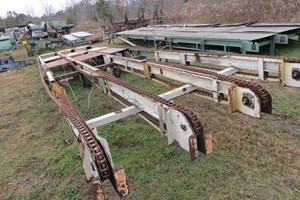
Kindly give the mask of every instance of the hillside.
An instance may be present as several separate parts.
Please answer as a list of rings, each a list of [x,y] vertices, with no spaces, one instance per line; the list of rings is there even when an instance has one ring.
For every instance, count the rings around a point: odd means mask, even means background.
[[[165,22],[170,23],[231,23],[248,21],[273,22],[300,22],[300,1],[288,0],[266,0],[262,1],[258,0],[246,0],[242,1],[238,0],[186,0],[185,3],[174,4],[170,7],[166,9],[165,16]]]

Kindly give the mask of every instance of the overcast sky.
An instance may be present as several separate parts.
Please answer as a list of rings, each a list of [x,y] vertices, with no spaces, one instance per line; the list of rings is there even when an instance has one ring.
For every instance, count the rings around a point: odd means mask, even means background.
[[[55,11],[57,11],[65,8],[65,7],[67,0],[0,0],[0,16],[2,17],[6,17],[6,12],[10,10],[14,10],[15,12],[19,14],[22,13],[26,14],[26,10],[33,9],[34,11],[34,15],[37,16],[42,16],[43,14],[43,9],[42,2],[46,2],[54,7]]]

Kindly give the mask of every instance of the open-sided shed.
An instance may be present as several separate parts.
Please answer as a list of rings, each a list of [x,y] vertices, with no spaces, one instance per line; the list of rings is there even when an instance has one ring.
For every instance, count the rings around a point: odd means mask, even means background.
[[[120,32],[115,34],[117,36],[124,36],[130,39],[158,42],[164,42],[168,48],[173,49],[202,50],[200,51],[239,51],[244,54],[249,52],[258,53],[261,51],[261,47],[268,46],[270,47],[270,54],[274,55],[276,44],[288,44],[290,38],[297,36],[299,39],[300,29],[300,24],[298,23],[278,24],[280,23],[272,24],[262,24],[256,23],[252,24],[242,23],[240,24],[195,24],[173,25],[166,25],[150,26],[142,28]]]

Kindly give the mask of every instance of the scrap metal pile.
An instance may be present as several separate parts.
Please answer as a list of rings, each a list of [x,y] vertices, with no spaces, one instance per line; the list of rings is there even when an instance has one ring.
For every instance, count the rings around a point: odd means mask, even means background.
[[[136,28],[145,27],[151,24],[160,24],[162,20],[162,17],[159,16],[158,11],[157,9],[156,9],[153,14],[152,18],[145,18],[144,12],[138,12],[138,16],[137,19],[135,19],[129,20],[128,18],[127,11],[124,16],[124,21],[120,22],[112,23],[111,25],[107,26],[102,26],[102,29],[106,31],[105,32],[109,33],[113,33],[121,31],[134,29]]]
[[[14,31],[11,31],[7,32],[0,32],[0,53],[14,50],[18,49],[18,47],[17,40],[18,40],[16,35]]]
[[[63,41],[67,44],[74,47],[83,45],[90,44],[97,42],[103,41],[103,38],[106,36],[99,34],[91,34],[87,32],[74,32],[67,35],[62,35],[61,37],[62,41]]]
[[[11,56],[7,57],[9,58],[1,59],[0,57],[0,73],[3,72],[5,72],[12,69],[19,69],[29,65],[31,65],[36,63],[36,60],[34,59],[17,60],[16,60]]]
[[[299,82],[300,61],[275,57],[250,56],[215,54],[200,54],[193,52],[159,51],[140,49],[97,47],[87,46],[43,55],[38,57],[43,85],[48,94],[64,114],[79,144],[83,165],[87,180],[92,181],[97,190],[97,198],[104,198],[104,193],[102,189],[102,182],[109,179],[120,197],[126,196],[129,191],[125,172],[122,167],[114,167],[111,153],[107,141],[99,135],[96,128],[132,115],[137,114],[167,137],[169,145],[175,143],[181,148],[189,153],[192,160],[196,159],[199,151],[206,155],[212,152],[212,133],[203,129],[202,123],[193,110],[183,105],[179,105],[171,100],[190,93],[208,98],[218,103],[228,103],[231,112],[239,112],[259,119],[262,113],[272,114],[272,99],[269,93],[259,84],[241,79],[231,75],[239,72],[242,76],[244,67],[252,66],[258,77],[265,79],[269,73],[275,73],[283,85],[300,87]],[[59,84],[60,80],[65,80],[75,77],[79,77],[100,89],[106,94],[125,106],[123,109],[89,120],[85,120],[71,103],[64,90]],[[124,81],[119,78],[122,71],[139,75],[172,87],[173,89],[165,93],[158,95],[152,93]],[[61,75],[55,75],[52,70],[62,66],[70,66],[74,71]],[[211,63],[218,64],[231,67],[221,70],[211,69],[206,66],[201,66],[201,63]],[[172,61],[181,61],[181,64],[169,63]],[[190,66],[196,62],[197,66]]]
[[[52,21],[50,24],[51,29],[48,32],[48,34],[55,38],[57,38],[60,36],[58,35],[63,35],[70,34],[72,28],[73,28],[77,25],[71,24],[67,24],[62,21]]]
[[[53,51],[56,47],[61,46],[62,42],[73,47],[78,46],[95,43],[96,42],[101,42],[105,36],[100,34],[91,34],[87,32],[76,32],[70,33],[71,29],[76,26],[72,24],[63,25],[63,23],[58,21],[54,21],[48,26],[45,22],[39,25],[30,24],[29,26],[31,29],[30,38],[26,33],[24,27],[24,32],[20,38],[27,50],[28,56],[33,56],[33,53],[38,54],[40,53],[41,47],[51,48]]]

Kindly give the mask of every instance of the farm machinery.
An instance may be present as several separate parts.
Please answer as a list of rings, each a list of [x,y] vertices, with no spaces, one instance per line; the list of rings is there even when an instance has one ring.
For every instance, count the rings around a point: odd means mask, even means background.
[[[85,46],[54,53],[45,54],[38,57],[39,68],[43,85],[47,93],[60,109],[64,115],[79,145],[83,168],[87,179],[92,182],[96,189],[96,193],[98,200],[106,197],[101,185],[104,181],[109,180],[120,197],[126,196],[129,192],[125,170],[123,167],[115,167],[108,143],[105,138],[98,134],[97,128],[112,122],[134,115],[139,116],[165,136],[169,145],[176,143],[178,147],[187,152],[191,160],[197,159],[199,152],[207,155],[213,152],[212,133],[203,128],[201,120],[192,109],[174,102],[173,100],[184,95],[191,94],[209,99],[216,103],[227,103],[230,112],[238,112],[259,119],[263,113],[272,114],[272,99],[269,93],[259,84],[232,76],[234,70],[229,69],[216,72],[211,70],[184,64],[169,63],[164,60],[147,58],[140,50],[134,49]],[[66,93],[60,83],[77,77],[84,83],[89,83],[84,85],[92,85],[111,98],[122,104],[124,108],[89,120],[85,120],[68,98]],[[167,92],[157,95],[124,81],[120,77],[120,73],[132,73],[171,87],[172,89]],[[57,75],[55,68],[68,67],[73,71]],[[155,55],[158,53],[150,52]]]
[[[5,72],[12,69],[19,69],[24,67],[28,65],[31,65],[36,63],[36,60],[34,59],[17,60],[15,60],[12,56],[8,56],[10,57],[4,59],[0,59],[0,73],[3,72]]]

